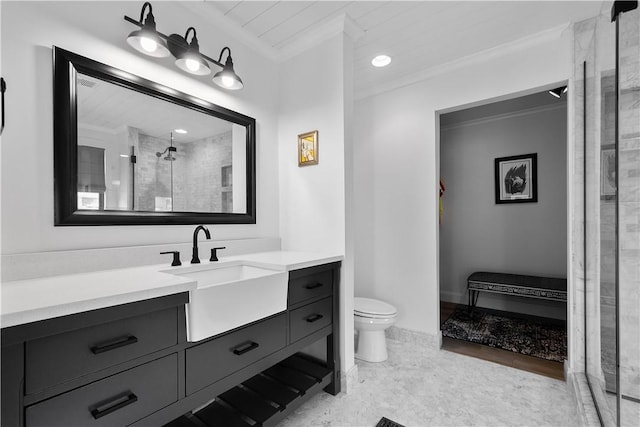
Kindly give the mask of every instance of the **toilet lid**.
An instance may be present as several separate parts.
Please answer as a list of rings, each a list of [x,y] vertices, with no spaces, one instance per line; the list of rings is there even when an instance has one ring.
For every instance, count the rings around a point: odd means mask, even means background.
[[[354,313],[363,316],[369,316],[373,315],[378,316],[391,316],[397,314],[396,308],[390,304],[379,300],[368,298],[358,297],[354,297]]]

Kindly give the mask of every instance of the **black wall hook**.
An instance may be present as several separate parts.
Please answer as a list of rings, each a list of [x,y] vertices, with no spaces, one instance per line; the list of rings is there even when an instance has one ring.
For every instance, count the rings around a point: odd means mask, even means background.
[[[5,99],[4,95],[6,90],[6,82],[3,77],[2,79],[0,76],[0,81],[1,103],[1,118],[0,135],[2,134],[5,126]]]

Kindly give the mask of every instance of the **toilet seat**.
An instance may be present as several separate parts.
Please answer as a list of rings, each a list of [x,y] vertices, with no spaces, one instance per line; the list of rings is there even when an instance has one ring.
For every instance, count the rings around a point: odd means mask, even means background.
[[[378,318],[380,319],[391,318],[397,315],[397,309],[390,304],[379,300],[369,298],[355,297],[354,300],[354,315],[367,318]]]

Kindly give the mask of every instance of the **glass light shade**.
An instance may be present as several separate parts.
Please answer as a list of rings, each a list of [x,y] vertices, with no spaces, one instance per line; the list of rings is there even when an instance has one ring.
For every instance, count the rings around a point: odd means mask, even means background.
[[[133,31],[127,38],[127,43],[138,51],[146,55],[154,57],[166,57],[170,55],[170,52],[165,43],[156,32],[145,27],[144,29]]]
[[[223,88],[231,90],[238,90],[243,88],[243,84],[242,80],[235,72],[233,66],[233,62],[230,56],[229,56],[222,70],[215,74],[212,80],[214,83]]]
[[[210,67],[206,61],[198,54],[189,51],[175,61],[176,66],[188,73],[196,75],[207,75],[211,73]]]

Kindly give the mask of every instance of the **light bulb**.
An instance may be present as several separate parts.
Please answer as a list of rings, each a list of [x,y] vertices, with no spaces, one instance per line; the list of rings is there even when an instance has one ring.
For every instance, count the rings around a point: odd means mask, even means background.
[[[140,41],[140,44],[143,49],[148,52],[155,52],[157,48],[157,42],[153,40],[146,37],[142,37]]]
[[[197,71],[200,67],[200,66],[199,62],[193,59],[187,59],[185,62],[186,67],[191,71]]]
[[[223,76],[221,79],[222,84],[226,87],[230,87],[234,85],[235,81],[232,77],[227,76]]]
[[[389,65],[391,61],[390,57],[386,55],[379,55],[374,58],[373,58],[371,62],[373,66],[378,67],[383,67]]]

